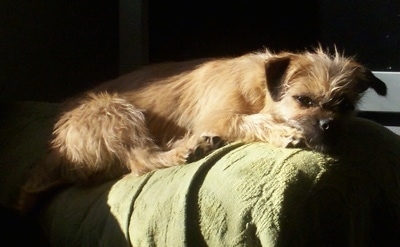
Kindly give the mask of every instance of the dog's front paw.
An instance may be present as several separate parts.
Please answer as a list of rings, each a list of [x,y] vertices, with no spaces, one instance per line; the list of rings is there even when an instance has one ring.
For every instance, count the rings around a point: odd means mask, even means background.
[[[293,129],[287,133],[288,135],[284,137],[285,141],[283,145],[283,146],[288,148],[303,147],[305,144],[305,139],[303,134],[304,133],[296,129]]]
[[[285,146],[285,147],[290,148],[300,147],[304,146],[305,142],[304,144],[304,139],[299,137],[289,137],[287,138],[287,142]]]
[[[283,125],[281,125],[276,128],[275,127],[275,131],[270,131],[271,135],[269,137],[268,142],[273,145],[277,147],[290,148],[298,147],[302,147],[304,145],[305,141],[304,135],[302,131],[292,127]]]
[[[208,154],[217,149],[225,145],[226,143],[221,137],[212,135],[203,135],[199,138],[198,142],[193,149],[190,150],[186,160],[187,162],[188,163],[193,162],[199,160],[204,157]]]

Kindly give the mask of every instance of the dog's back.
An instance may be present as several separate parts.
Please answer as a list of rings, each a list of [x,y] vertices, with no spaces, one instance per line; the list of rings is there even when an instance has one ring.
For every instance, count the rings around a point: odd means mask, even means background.
[[[95,91],[117,92],[120,96],[126,99],[136,107],[143,110],[151,133],[156,139],[169,139],[173,136],[182,135],[187,131],[198,132],[205,131],[203,126],[207,126],[209,122],[216,122],[224,118],[224,114],[233,112],[250,114],[259,111],[264,105],[266,86],[264,64],[268,53],[248,54],[237,58],[217,59],[204,59],[185,62],[168,63],[149,66],[130,73],[115,80],[107,82],[99,86]]]

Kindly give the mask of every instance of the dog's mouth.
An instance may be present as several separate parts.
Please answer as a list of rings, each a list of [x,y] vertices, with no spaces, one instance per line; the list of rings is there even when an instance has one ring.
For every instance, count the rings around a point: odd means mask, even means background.
[[[339,132],[333,133],[334,132],[326,133],[321,133],[321,132],[317,134],[315,133],[307,135],[306,134],[306,138],[304,141],[304,146],[316,151],[324,153],[329,153],[334,151],[338,145],[339,141],[341,137],[341,132],[337,131]]]
[[[330,153],[337,149],[345,129],[345,125],[343,121],[335,120],[319,120],[314,123],[304,124],[300,127],[304,134],[304,139],[302,143],[300,143],[298,147],[308,148],[319,152],[326,153]]]

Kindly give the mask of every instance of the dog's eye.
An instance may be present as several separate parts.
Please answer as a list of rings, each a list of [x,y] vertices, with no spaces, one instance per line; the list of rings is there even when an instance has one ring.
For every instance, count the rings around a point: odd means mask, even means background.
[[[312,107],[316,105],[315,103],[310,97],[306,96],[294,96],[294,98],[301,106],[306,107]]]

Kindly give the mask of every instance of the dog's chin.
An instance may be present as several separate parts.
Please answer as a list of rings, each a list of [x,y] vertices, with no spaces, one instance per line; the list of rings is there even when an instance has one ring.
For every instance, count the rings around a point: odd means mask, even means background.
[[[333,153],[337,150],[340,145],[340,141],[342,133],[339,131],[325,133],[318,130],[316,131],[308,134],[305,139],[304,144],[303,142],[304,147],[319,152],[328,154]]]

